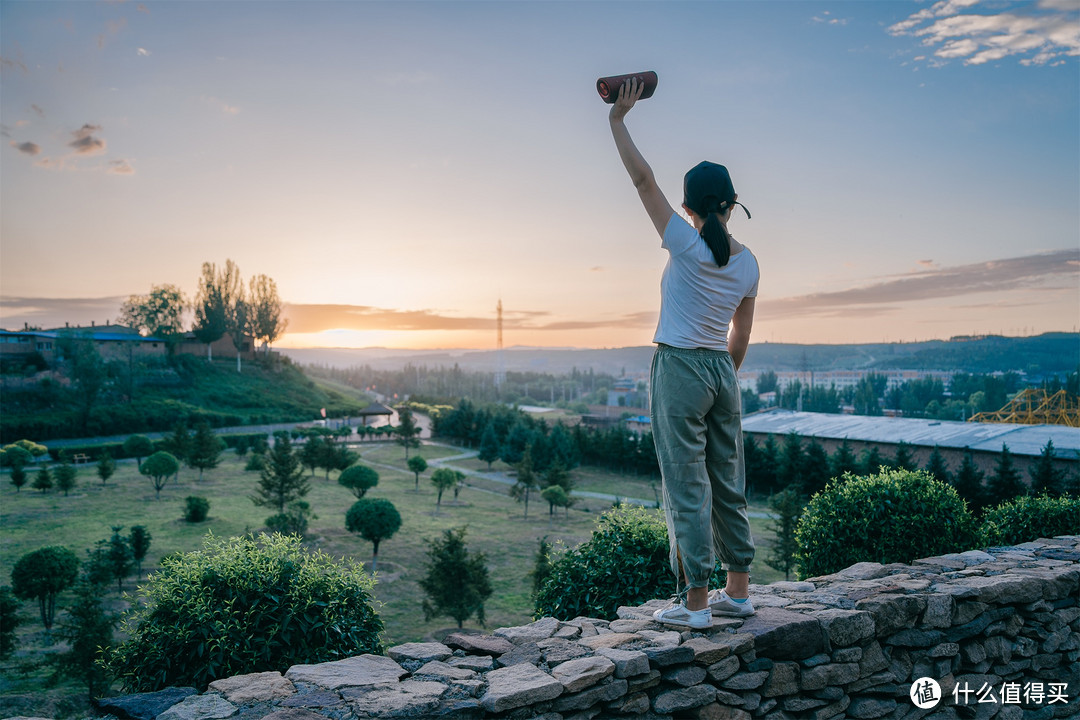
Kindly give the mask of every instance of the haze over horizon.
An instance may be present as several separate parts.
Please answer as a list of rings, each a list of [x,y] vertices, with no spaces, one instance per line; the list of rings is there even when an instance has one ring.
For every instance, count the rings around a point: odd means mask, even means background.
[[[290,326],[276,347],[494,348],[496,303],[502,299],[506,347],[627,347],[651,344],[665,255],[616,153],[594,84],[598,76],[653,68],[661,79],[656,95],[635,107],[626,122],[672,204],[679,205],[684,170],[705,158],[726,164],[753,219],[737,215],[729,227],[760,260],[762,279],[752,342],[835,344],[943,339],[958,335],[1075,332],[1080,324],[1080,11],[1075,0],[943,0],[939,2],[386,2],[14,2],[0,4],[0,327],[115,321],[124,298],[170,282],[193,297],[202,263],[235,260],[246,277],[265,273],[277,282]]]

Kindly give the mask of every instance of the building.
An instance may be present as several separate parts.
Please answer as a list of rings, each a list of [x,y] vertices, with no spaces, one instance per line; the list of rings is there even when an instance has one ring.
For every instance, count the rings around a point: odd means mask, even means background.
[[[134,329],[118,325],[93,325],[89,327],[67,327],[45,330],[25,329],[21,331],[0,330],[0,360],[7,362],[20,359],[29,361],[37,353],[49,365],[62,358],[60,343],[66,336],[92,340],[103,359],[108,360],[140,358],[166,355],[167,349],[164,340],[154,337],[143,337]]]
[[[761,443],[771,434],[779,443],[789,433],[817,440],[831,455],[845,440],[856,456],[873,446],[887,459],[894,456],[901,441],[909,445],[915,462],[921,467],[925,466],[934,447],[938,448],[951,471],[959,467],[965,453],[970,451],[978,467],[986,474],[995,470],[1003,445],[1007,446],[1022,477],[1029,480],[1028,470],[1037,461],[1048,441],[1053,442],[1058,467],[1071,474],[1080,473],[1080,429],[1059,425],[1030,425],[1003,423],[977,423],[926,419],[877,417],[801,412],[773,408],[742,417],[743,432]]]

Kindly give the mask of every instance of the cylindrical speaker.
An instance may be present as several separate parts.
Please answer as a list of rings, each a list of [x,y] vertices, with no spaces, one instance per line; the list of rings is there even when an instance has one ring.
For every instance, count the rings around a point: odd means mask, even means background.
[[[633,78],[637,78],[639,85],[644,85],[644,90],[640,99],[645,99],[652,96],[656,88],[658,81],[657,72],[651,71],[599,78],[596,85],[598,93],[605,102],[611,104],[615,102],[622,84],[629,81]]]

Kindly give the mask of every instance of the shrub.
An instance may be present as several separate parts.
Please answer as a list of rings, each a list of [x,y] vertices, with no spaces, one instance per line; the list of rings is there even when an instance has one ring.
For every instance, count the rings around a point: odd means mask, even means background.
[[[810,500],[796,530],[798,573],[800,579],[833,573],[858,562],[869,561],[882,563],[909,562],[918,558],[971,549],[977,542],[975,522],[967,506],[953,488],[932,478],[924,471],[884,470],[879,474],[860,477],[849,475],[834,481]]]
[[[184,517],[185,521],[193,523],[206,521],[210,505],[209,501],[205,498],[197,496],[188,496],[185,501],[185,512]]]
[[[211,680],[242,674],[271,671],[285,672],[291,665],[327,662],[365,653],[380,654],[382,623],[371,606],[373,581],[355,561],[335,561],[321,551],[307,552],[298,537],[273,534],[223,540],[209,535],[202,550],[163,558],[161,567],[139,591],[141,597],[121,623],[129,639],[114,650],[106,665],[129,691],[155,691],[165,687],[192,685],[203,691]]]
[[[318,518],[311,513],[310,504],[305,501],[298,500],[291,503],[285,511],[268,517],[265,522],[268,531],[272,533],[304,535],[308,529],[309,519]]]
[[[600,516],[590,540],[564,553],[551,563],[548,576],[536,594],[535,606],[536,616],[550,616],[565,620],[580,616],[615,619],[618,606],[638,604],[660,597],[669,597],[675,590],[675,579],[670,569],[667,530],[662,512],[634,506],[618,506]],[[711,585],[722,584],[718,573],[714,572]]]
[[[1019,497],[988,510],[983,515],[981,533],[983,543],[990,546],[1011,545],[1062,535],[1080,535],[1080,498],[1064,495],[1056,498],[1047,496],[1029,497]]]

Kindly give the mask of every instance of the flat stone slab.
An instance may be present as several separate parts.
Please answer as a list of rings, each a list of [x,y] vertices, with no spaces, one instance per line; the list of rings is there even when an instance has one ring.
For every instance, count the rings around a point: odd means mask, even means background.
[[[436,660],[427,663],[415,671],[414,675],[427,675],[445,678],[451,680],[465,680],[473,678],[477,675],[476,671],[465,667],[453,666],[441,661]]]
[[[533,665],[527,664],[520,664],[491,671],[487,675],[488,689],[479,704],[488,712],[497,713],[557,698],[563,693],[564,687],[562,683]]]
[[[241,704],[245,703],[266,701],[287,697],[295,693],[296,689],[292,682],[284,678],[278,671],[246,674],[213,681],[209,684],[208,689],[212,691],[221,693],[231,702]]]
[[[496,656],[512,651],[515,646],[511,641],[505,638],[491,635],[473,635],[457,633],[448,636],[443,640],[448,647],[461,649],[470,654],[478,654]]]
[[[596,654],[607,658],[613,662],[615,667],[614,674],[616,678],[629,678],[649,673],[651,668],[648,657],[645,653],[637,650],[624,650],[609,648],[598,648]]]
[[[584,637],[578,640],[579,643],[594,650],[601,648],[616,648],[634,642],[640,642],[641,638],[637,634],[627,633],[609,633],[609,634]]]
[[[158,691],[101,699],[96,701],[97,707],[106,712],[131,720],[153,720],[164,711],[188,697],[199,694],[194,687],[171,687]]]
[[[759,657],[766,657],[783,660],[801,660],[822,652],[823,646],[823,632],[820,624],[814,617],[776,608],[762,608],[744,622],[739,632],[755,636],[755,649]]]
[[[592,656],[569,660],[559,665],[552,670],[553,677],[562,683],[567,692],[574,693],[594,685],[615,672],[615,664],[609,659],[602,656]]]
[[[537,642],[552,637],[559,628],[559,621],[554,618],[546,617],[524,626],[499,628],[494,631],[495,636],[502,637],[517,645],[532,642]]]
[[[156,720],[220,720],[231,717],[239,712],[237,706],[216,695],[201,695],[189,697],[161,713]]]
[[[444,660],[452,655],[452,650],[441,642],[418,643],[404,643],[388,649],[386,654],[395,662],[411,661],[428,662],[434,660]]]
[[[342,693],[358,717],[415,717],[436,711],[439,707],[442,699],[449,689],[446,685],[440,682],[430,682],[411,680],[407,680],[392,685],[370,688],[361,688],[357,687],[344,689]]]
[[[398,682],[400,678],[409,674],[389,657],[366,654],[337,661],[311,665],[298,665],[291,667],[284,676],[292,682],[305,682],[332,690],[348,687],[358,687]]]

